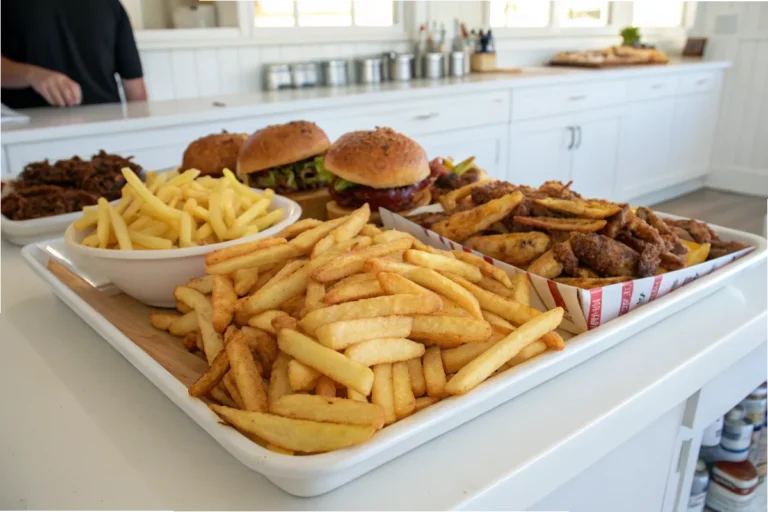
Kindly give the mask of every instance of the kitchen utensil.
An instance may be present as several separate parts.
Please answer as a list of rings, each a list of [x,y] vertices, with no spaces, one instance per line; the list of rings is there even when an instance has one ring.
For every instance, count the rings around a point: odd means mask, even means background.
[[[393,75],[392,71],[394,64],[394,62],[397,57],[397,53],[393,51],[391,52],[385,52],[381,54],[381,59],[382,63],[381,67],[382,81],[388,81],[393,79]]]

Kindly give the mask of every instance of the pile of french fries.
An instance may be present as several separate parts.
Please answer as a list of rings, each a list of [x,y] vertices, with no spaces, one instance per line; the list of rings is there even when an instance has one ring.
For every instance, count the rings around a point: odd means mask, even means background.
[[[85,209],[82,217],[74,223],[75,229],[94,231],[83,238],[82,245],[104,249],[135,250],[184,248],[217,243],[254,235],[281,221],[286,214],[279,208],[268,212],[274,193],[271,189],[260,193],[239,182],[231,171],[224,169],[224,178],[199,177],[200,171],[191,169],[181,173],[174,171],[162,173],[149,172],[144,183],[127,167],[122,172],[127,182],[121,192],[121,200],[113,207],[105,198],[100,198],[96,208]]]
[[[425,245],[404,232],[384,231],[369,223],[370,210],[367,204],[346,217],[323,222],[308,218],[288,227],[276,237],[225,248],[207,256],[205,275],[175,289],[178,312],[154,312],[150,319],[153,326],[184,338],[184,346],[206,358],[210,368],[189,388],[190,395],[203,398],[222,419],[259,444],[280,453],[299,454],[326,452],[363,442],[380,429],[450,396],[464,394],[494,375],[551,349],[562,350],[565,342],[555,330],[564,316],[561,307],[545,313],[529,307],[530,287],[524,275],[512,277],[478,257],[462,251],[446,252]]]

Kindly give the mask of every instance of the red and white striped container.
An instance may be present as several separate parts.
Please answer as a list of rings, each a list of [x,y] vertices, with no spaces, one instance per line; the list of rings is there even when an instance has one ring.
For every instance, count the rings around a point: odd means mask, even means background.
[[[744,255],[750,252],[755,248],[749,248],[712,260],[694,266],[663,274],[587,290],[549,280],[477,252],[418,225],[401,216],[384,209],[379,209],[384,227],[410,233],[424,243],[440,249],[452,250],[459,249],[482,256],[485,260],[513,275],[519,273],[526,273],[534,291],[531,295],[531,307],[546,311],[560,306],[566,311],[560,327],[567,332],[577,334],[594,329],[701,277],[710,273]],[[659,214],[664,217],[677,218],[673,216]]]

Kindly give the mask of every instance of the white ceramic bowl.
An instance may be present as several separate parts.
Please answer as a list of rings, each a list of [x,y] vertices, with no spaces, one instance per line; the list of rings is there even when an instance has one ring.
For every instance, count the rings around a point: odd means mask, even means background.
[[[162,250],[146,250],[126,251],[85,247],[79,243],[90,232],[76,230],[72,224],[66,229],[64,240],[78,266],[95,272],[110,280],[114,285],[128,295],[147,305],[162,307],[174,307],[176,302],[173,293],[175,286],[181,285],[196,277],[204,275],[205,257],[208,253],[226,247],[271,236],[297,221],[301,215],[301,208],[296,202],[281,196],[274,196],[269,211],[280,208],[285,211],[286,217],[280,222],[258,234],[226,242],[197,247]]]

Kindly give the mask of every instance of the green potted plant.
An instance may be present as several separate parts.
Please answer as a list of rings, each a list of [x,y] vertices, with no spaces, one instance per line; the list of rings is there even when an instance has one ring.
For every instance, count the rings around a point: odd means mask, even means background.
[[[641,46],[640,40],[641,36],[639,27],[626,27],[621,30],[620,34],[623,40],[622,45],[625,46],[630,46],[637,47]]]

